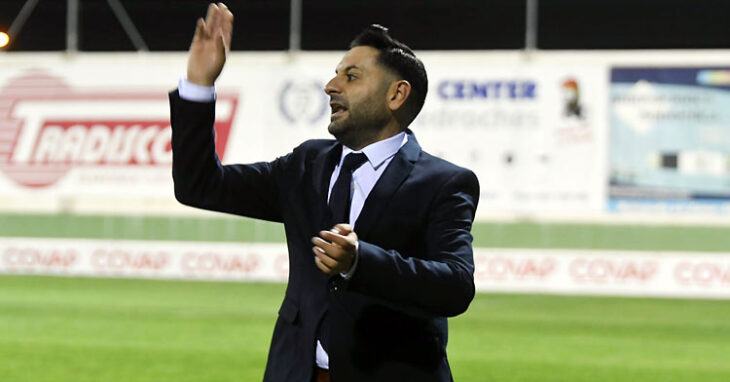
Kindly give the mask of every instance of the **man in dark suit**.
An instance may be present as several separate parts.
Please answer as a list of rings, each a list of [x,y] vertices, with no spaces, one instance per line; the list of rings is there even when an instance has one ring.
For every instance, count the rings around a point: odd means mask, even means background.
[[[423,152],[408,127],[423,106],[428,86],[424,66],[408,47],[390,37],[386,29],[375,24],[356,37],[324,90],[331,98],[332,115],[328,130],[337,140],[309,140],[274,161],[242,165],[222,165],[215,154],[213,127],[214,120],[213,83],[221,72],[230,40],[233,16],[224,4],[210,5],[206,20],[199,20],[190,50],[187,79],[170,95],[175,196],[182,203],[201,208],[284,223],[289,253],[289,282],[274,330],[264,381],[448,381],[452,379],[446,355],[447,318],[465,312],[474,295],[471,227],[480,190],[474,173]]]

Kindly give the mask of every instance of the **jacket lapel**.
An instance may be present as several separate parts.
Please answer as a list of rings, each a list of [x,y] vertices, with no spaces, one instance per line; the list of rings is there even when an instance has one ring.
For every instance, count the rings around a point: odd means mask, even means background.
[[[365,239],[377,222],[381,214],[398,189],[410,173],[421,151],[420,146],[411,131],[408,130],[408,141],[396,154],[366,199],[361,212],[357,220],[354,228],[359,238]]]
[[[342,145],[338,143],[334,142],[335,144],[320,153],[314,158],[310,168],[313,170],[312,180],[315,192],[309,197],[314,217],[313,221],[317,226],[318,230],[332,228],[330,227],[324,227],[328,220],[327,212],[329,211],[327,204],[327,197],[331,176],[334,169],[340,158],[342,151]]]

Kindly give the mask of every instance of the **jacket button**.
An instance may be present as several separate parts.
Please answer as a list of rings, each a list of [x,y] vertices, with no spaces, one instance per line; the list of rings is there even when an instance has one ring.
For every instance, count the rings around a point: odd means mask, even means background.
[[[328,290],[331,292],[335,292],[339,290],[340,288],[340,281],[335,279],[331,280],[330,280],[328,284]]]

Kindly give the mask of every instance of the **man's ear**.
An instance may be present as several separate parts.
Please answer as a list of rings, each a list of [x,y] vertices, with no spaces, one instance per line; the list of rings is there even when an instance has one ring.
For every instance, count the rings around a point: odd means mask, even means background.
[[[398,80],[391,83],[388,92],[387,105],[392,112],[397,112],[395,111],[401,110],[405,102],[409,96],[411,91],[411,85],[408,81],[404,80]]]

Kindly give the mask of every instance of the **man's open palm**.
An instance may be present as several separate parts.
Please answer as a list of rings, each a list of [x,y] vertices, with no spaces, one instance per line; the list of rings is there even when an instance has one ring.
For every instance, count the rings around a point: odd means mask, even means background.
[[[198,19],[194,37],[189,50],[187,77],[188,81],[202,86],[212,86],[222,70],[226,60],[226,55],[230,48],[233,24],[233,15],[224,3],[215,4],[211,3],[208,8],[206,19]]]

